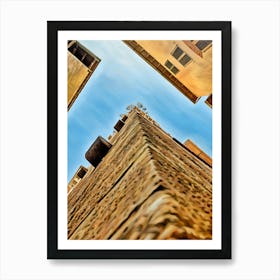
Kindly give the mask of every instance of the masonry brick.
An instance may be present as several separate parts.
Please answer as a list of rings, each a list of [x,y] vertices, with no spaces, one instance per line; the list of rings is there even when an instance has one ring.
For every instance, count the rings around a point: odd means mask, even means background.
[[[141,110],[135,108],[128,114],[122,128],[109,139],[112,146],[95,169],[89,169],[86,175],[68,195],[68,239],[208,239],[212,239],[212,168],[185,147],[176,142],[171,136],[161,129],[159,125]]]

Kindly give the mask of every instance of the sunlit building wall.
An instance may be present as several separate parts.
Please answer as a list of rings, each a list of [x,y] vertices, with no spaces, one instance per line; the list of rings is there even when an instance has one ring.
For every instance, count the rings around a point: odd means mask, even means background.
[[[124,42],[155,69],[178,89],[195,104],[201,96],[208,96],[212,94],[212,41],[206,40],[158,40],[125,40]],[[212,98],[207,100],[207,104],[212,108]]]
[[[95,55],[86,48],[80,43],[74,40],[68,41],[68,110],[69,110],[77,98],[80,93],[100,62],[101,60]]]

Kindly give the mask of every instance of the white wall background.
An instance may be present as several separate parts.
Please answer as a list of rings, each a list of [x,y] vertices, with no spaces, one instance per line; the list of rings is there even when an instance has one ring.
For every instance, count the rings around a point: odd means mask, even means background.
[[[280,279],[279,256],[280,251],[279,210],[279,144],[279,75],[279,23],[280,1],[240,1],[126,1],[122,2],[108,1],[2,1],[0,3],[1,43],[1,183],[0,279],[138,279]],[[46,44],[46,20],[231,20],[233,28],[233,101],[233,170],[232,194],[233,206],[233,260],[174,260],[120,261],[70,260],[51,261],[46,259],[46,121]]]

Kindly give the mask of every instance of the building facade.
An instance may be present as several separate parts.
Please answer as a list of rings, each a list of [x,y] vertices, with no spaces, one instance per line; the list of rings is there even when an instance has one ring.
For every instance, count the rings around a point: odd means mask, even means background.
[[[71,192],[73,188],[78,184],[76,183],[79,183],[83,177],[84,177],[88,170],[87,168],[81,165],[75,173],[68,184],[68,195],[70,191]]]
[[[80,93],[100,62],[101,60],[95,55],[86,48],[80,43],[74,40],[70,40],[72,41],[68,41],[68,112]]]
[[[212,41],[208,40],[133,40],[124,40],[124,42],[164,77],[194,103],[195,103],[199,100],[201,96],[210,96],[212,93]],[[212,108],[212,98],[205,102]]]
[[[74,187],[68,195],[68,239],[78,240],[139,239],[212,239],[212,166],[197,155],[203,151],[198,153],[194,146],[189,145],[189,148],[162,130],[159,125],[146,114],[136,107],[115,124],[116,132],[109,141],[99,136],[86,153],[86,158],[93,166]]]

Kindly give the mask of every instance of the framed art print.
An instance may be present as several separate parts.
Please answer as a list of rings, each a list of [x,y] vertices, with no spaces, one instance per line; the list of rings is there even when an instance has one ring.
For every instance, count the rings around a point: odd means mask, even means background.
[[[227,259],[231,258],[231,22],[140,22],[48,21],[48,30],[48,255],[48,259]]]

